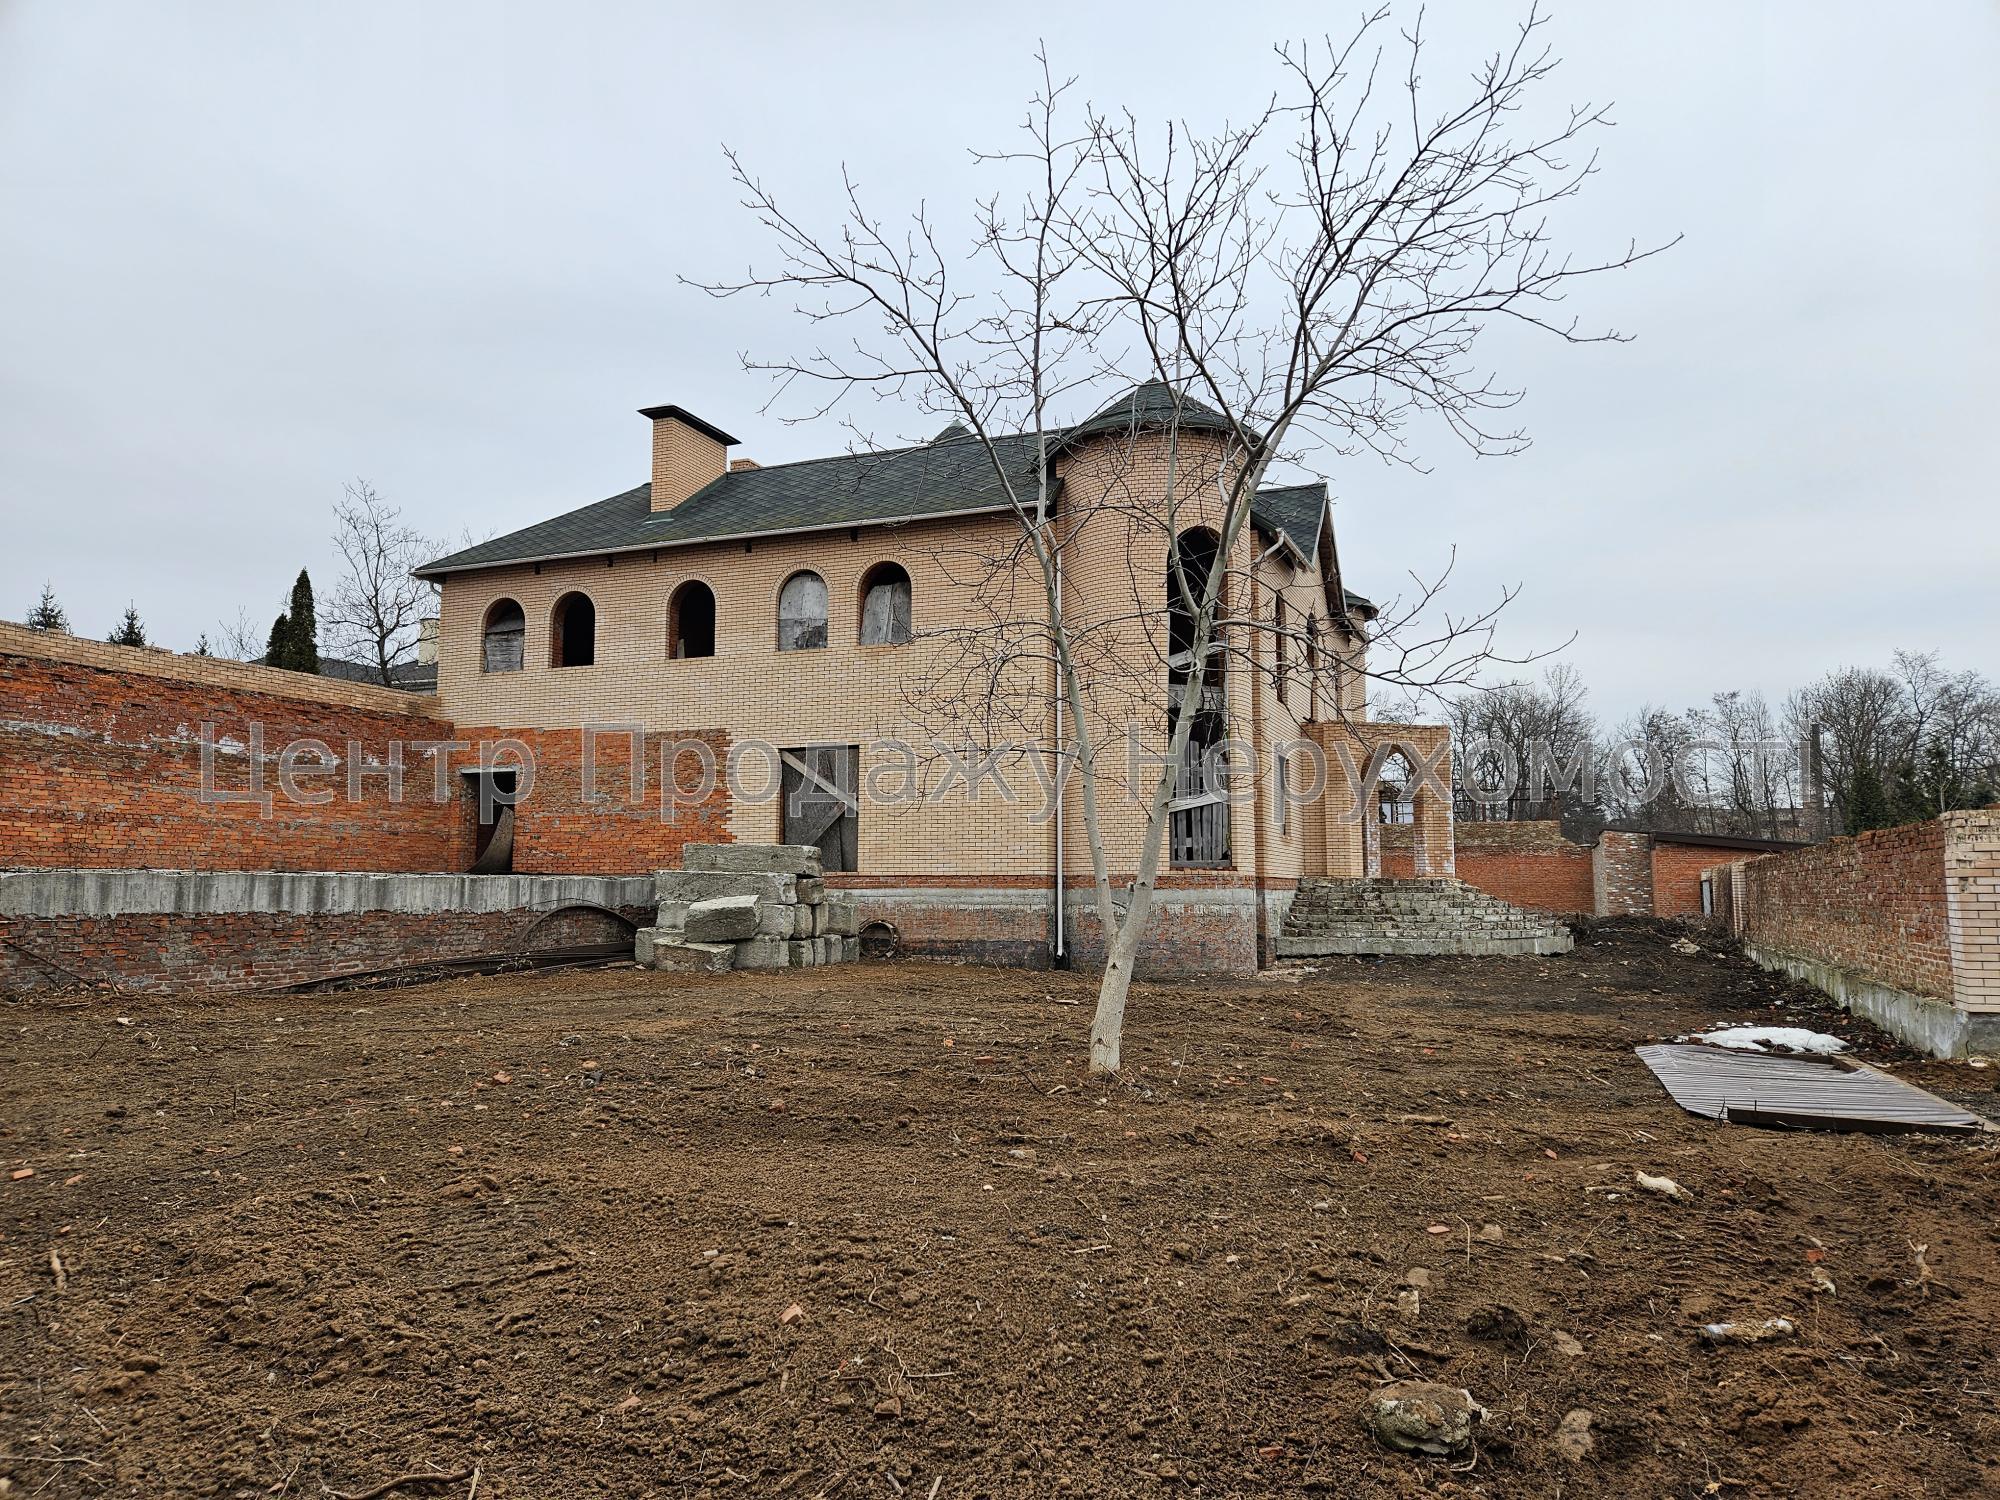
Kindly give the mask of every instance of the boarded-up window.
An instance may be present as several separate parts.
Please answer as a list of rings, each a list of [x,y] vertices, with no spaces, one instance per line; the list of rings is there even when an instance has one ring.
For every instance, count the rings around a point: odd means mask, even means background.
[[[858,799],[857,794],[858,748],[850,746],[816,746],[781,751],[782,843],[813,845],[820,848],[823,868],[831,873],[857,870]]]
[[[861,645],[887,645],[907,643],[911,638],[912,589],[908,573],[896,563],[883,563],[870,570],[863,578],[863,598],[859,640]]]
[[[482,643],[482,667],[485,672],[510,672],[522,670],[524,660],[525,616],[521,606],[511,599],[500,599],[492,605],[487,614]]]
[[[778,615],[778,649],[784,651],[824,648],[828,642],[828,595],[825,581],[815,572],[799,572],[787,580],[780,593]]]

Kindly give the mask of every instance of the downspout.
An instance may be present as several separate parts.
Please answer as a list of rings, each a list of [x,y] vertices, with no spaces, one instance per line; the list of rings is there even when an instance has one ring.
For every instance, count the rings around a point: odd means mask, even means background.
[[[1061,662],[1052,661],[1055,761],[1053,785],[1055,800],[1054,815],[1053,904],[1054,914],[1052,967],[1067,968],[1066,936],[1065,843],[1064,806],[1066,799],[1066,779],[1063,774],[1063,714]],[[1064,555],[1059,545],[1055,553],[1054,590],[1056,621],[1059,630],[1062,623],[1062,591]]]
[[[1258,635],[1255,627],[1256,583],[1253,564],[1246,590],[1249,597],[1246,615],[1253,621],[1250,633],[1250,690],[1252,763],[1252,823],[1255,848],[1253,868],[1254,938],[1257,969],[1266,968],[1270,937],[1266,896],[1268,885],[1266,831],[1275,824],[1266,801],[1264,772],[1267,764],[1266,713],[1262,675],[1258,659]]]

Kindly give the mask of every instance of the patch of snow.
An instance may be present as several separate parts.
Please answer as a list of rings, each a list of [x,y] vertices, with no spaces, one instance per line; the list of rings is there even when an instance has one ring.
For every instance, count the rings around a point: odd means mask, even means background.
[[[1798,1054],[1830,1055],[1848,1051],[1849,1043],[1837,1037],[1796,1027],[1769,1027],[1737,1026],[1694,1035],[1691,1040],[1732,1049],[1760,1052],[1782,1051]]]

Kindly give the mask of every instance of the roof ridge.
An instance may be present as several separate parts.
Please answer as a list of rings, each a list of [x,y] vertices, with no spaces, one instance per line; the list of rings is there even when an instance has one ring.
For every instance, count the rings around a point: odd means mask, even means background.
[[[759,465],[755,470],[732,470],[717,478],[728,478],[738,474],[763,473],[818,464],[853,461],[871,458],[886,458],[953,446],[941,443],[939,437],[892,448],[847,452]],[[1031,438],[1035,433],[1025,431],[1003,434],[991,440],[997,443],[1009,440]],[[977,445],[978,435],[967,430],[968,446]],[[1066,427],[1043,429],[1050,433],[1069,431]]]

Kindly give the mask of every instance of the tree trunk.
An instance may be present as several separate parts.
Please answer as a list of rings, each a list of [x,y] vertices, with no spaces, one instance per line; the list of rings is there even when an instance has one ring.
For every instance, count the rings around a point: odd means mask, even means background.
[[[1090,1034],[1090,1072],[1096,1076],[1116,1075],[1121,1065],[1122,1024],[1128,991],[1133,977],[1136,955],[1150,906],[1151,886],[1150,881],[1134,890],[1131,905],[1108,944],[1106,962]]]

